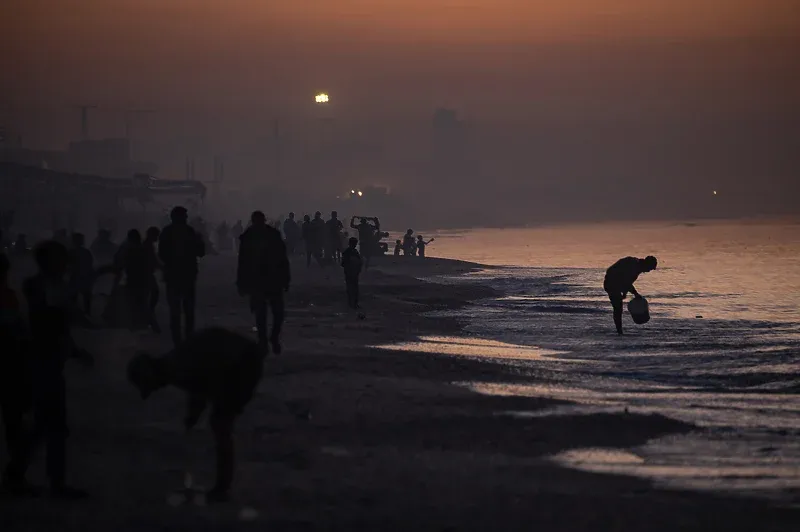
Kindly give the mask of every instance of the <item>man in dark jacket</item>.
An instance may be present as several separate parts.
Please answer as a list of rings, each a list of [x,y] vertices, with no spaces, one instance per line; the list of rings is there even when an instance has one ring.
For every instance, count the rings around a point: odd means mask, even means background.
[[[251,217],[251,225],[241,237],[236,283],[240,295],[249,295],[251,311],[255,314],[259,340],[262,349],[266,349],[267,341],[267,304],[271,308],[273,316],[273,327],[269,339],[275,355],[281,353],[280,334],[284,318],[284,302],[283,293],[289,289],[291,277],[290,267],[285,244],[278,230],[266,224],[266,218],[262,212],[256,210]]]
[[[172,352],[162,357],[154,357],[146,353],[139,353],[130,361],[127,371],[129,381],[137,387],[145,399],[155,390],[171,385],[186,391],[188,396],[186,417],[184,423],[187,430],[194,428],[208,403],[212,406],[210,421],[216,444],[216,483],[206,497],[209,502],[227,501],[234,471],[234,448],[232,434],[235,420],[250,400],[260,380],[262,372],[262,356],[255,342],[224,329],[208,328],[191,335]]]
[[[71,336],[70,325],[71,296],[65,278],[68,262],[68,252],[62,244],[54,241],[47,241],[36,247],[35,258],[40,273],[24,282],[24,293],[28,302],[29,320],[31,340],[30,346],[36,430],[35,439],[44,437],[47,451],[47,473],[49,477],[53,496],[69,499],[84,498],[87,494],[83,491],[65,485],[67,424],[66,415],[66,388],[64,372],[64,364],[67,358],[83,358],[88,364],[92,360],[85,352],[76,347]],[[24,474],[27,464],[19,472]]]
[[[37,490],[27,484],[24,477],[27,466],[29,435],[25,425],[25,416],[31,411],[33,398],[29,354],[26,348],[24,335],[25,327],[16,293],[8,286],[8,277],[10,262],[4,253],[0,252],[0,350],[0,413],[3,423],[9,461],[2,477],[2,492],[21,496],[25,495],[36,496]]]
[[[174,344],[178,345],[181,341],[181,311],[185,316],[185,331],[187,336],[194,331],[195,321],[195,305],[196,283],[198,271],[197,259],[205,256],[205,241],[187,222],[188,214],[184,207],[178,206],[171,211],[171,224],[164,228],[159,238],[158,255],[163,265],[167,299],[170,315],[170,327]]]
[[[629,291],[636,297],[640,297],[633,284],[641,273],[649,272],[657,268],[657,259],[653,256],[649,256],[644,259],[633,257],[627,257],[619,260],[607,270],[604,281],[604,289],[607,293],[612,304],[614,321],[618,334],[623,335],[622,321],[623,302]]]

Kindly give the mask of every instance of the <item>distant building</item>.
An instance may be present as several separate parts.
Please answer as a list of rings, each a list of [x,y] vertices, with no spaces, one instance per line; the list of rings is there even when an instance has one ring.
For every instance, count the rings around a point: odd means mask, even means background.
[[[135,174],[140,173],[153,174],[157,173],[157,164],[150,162],[131,161],[129,139],[108,139],[72,141],[66,151],[25,149],[17,147],[8,147],[0,152],[0,161],[41,168],[61,172],[93,175],[112,178],[129,179]]]

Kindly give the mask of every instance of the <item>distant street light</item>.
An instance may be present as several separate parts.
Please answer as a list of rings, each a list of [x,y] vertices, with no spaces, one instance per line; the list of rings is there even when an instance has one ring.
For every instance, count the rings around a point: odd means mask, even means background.
[[[324,93],[320,93],[315,96],[315,102],[319,104],[327,103],[329,102],[329,98],[328,94]]]
[[[362,191],[358,191],[358,196],[361,197],[363,196],[363,192]]]

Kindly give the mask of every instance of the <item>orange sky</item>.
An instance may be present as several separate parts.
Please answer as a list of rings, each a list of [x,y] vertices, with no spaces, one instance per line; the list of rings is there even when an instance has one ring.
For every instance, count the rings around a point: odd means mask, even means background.
[[[174,30],[179,36],[184,30],[211,31],[210,35],[235,39],[256,33],[294,34],[298,39],[318,39],[321,35],[335,36],[336,40],[376,40],[405,42],[416,39],[470,42],[497,41],[547,42],[593,38],[697,38],[792,34],[800,28],[800,3],[795,0],[415,0],[64,0],[2,0],[3,29],[9,32],[16,43],[24,42],[26,31],[46,31],[54,36],[103,35],[140,40],[160,37],[152,33]]]
[[[783,82],[796,63],[800,30],[800,0],[205,0],[1,0],[0,9],[0,88],[7,106],[22,102],[134,102],[138,105],[205,105],[209,102],[249,105],[266,99],[285,106],[317,89],[335,90],[368,106],[367,96],[379,93],[421,109],[438,103],[467,107],[492,95],[498,108],[514,91],[523,92],[535,86],[543,98],[588,90],[598,94],[617,91],[631,80],[625,98],[633,97],[641,82],[652,92],[661,82],[675,85],[671,92],[688,92],[732,83],[765,81],[764,91],[793,88]],[[747,42],[788,39],[788,43],[749,49]],[[677,49],[667,54],[657,47],[668,42]]]

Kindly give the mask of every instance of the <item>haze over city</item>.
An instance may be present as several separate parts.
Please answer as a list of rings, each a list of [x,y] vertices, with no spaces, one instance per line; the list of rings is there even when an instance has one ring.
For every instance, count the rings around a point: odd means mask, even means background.
[[[3,73],[0,125],[27,148],[60,149],[81,133],[76,103],[98,105],[89,115],[92,139],[125,135],[124,109],[154,109],[134,120],[131,135],[137,156],[157,163],[160,177],[182,178],[186,156],[196,158],[201,178],[210,179],[213,155],[225,158],[228,187],[260,190],[296,203],[333,197],[351,188],[385,184],[412,209],[424,210],[431,225],[473,225],[592,219],[698,217],[796,213],[800,159],[800,11],[793,0],[706,0],[701,2],[644,0],[533,2],[511,1],[260,1],[6,0],[0,10]],[[435,110],[452,109],[453,142],[434,131]],[[322,90],[331,95],[330,107],[320,112],[313,97]],[[442,209],[446,197],[459,198],[459,209]]]

